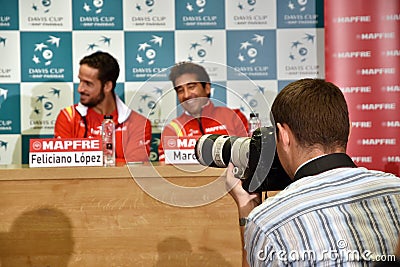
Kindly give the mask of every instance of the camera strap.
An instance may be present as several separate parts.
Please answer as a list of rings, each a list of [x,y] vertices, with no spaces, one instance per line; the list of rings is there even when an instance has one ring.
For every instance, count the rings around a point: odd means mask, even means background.
[[[294,177],[294,181],[295,181],[304,177],[309,176],[315,175],[332,169],[343,167],[350,167],[352,168],[357,167],[348,155],[344,153],[334,153],[332,154],[328,154],[311,161],[307,163],[299,169],[296,173]]]

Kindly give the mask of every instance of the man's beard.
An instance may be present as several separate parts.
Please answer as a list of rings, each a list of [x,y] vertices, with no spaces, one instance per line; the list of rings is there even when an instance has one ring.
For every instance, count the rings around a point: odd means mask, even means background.
[[[93,98],[88,101],[87,103],[81,103],[84,104],[86,106],[91,108],[97,106],[99,104],[104,100],[105,96],[105,95],[103,88],[100,92],[100,93],[97,97],[93,99]]]
[[[194,97],[196,98],[192,98],[185,101],[181,104],[185,111],[194,116],[200,115],[202,110],[205,104],[206,105],[208,103],[209,99],[208,97]]]

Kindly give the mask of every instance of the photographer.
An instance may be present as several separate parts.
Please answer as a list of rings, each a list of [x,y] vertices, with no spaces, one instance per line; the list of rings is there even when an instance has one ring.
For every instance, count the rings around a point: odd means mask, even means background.
[[[346,148],[350,129],[349,116],[346,101],[340,89],[333,84],[320,79],[302,79],[287,85],[277,96],[272,106],[272,113],[276,126],[276,142],[277,151],[283,167],[293,182],[274,197],[268,198],[262,203],[259,195],[248,193],[232,174],[233,164],[229,166],[227,174],[227,186],[231,188],[230,193],[237,205],[244,249],[243,254],[243,266],[327,266],[342,265],[360,266],[371,265],[376,261],[394,254],[400,230],[400,179],[392,174],[357,167],[346,153]]]

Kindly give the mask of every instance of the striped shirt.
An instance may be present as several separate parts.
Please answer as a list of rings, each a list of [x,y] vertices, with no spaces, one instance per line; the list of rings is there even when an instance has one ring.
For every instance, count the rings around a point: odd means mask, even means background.
[[[400,232],[400,178],[387,173],[359,168],[349,168],[345,167],[329,170],[313,176],[308,176],[295,181],[284,190],[274,197],[267,199],[250,213],[245,231],[245,247],[247,251],[247,259],[251,266],[370,266],[375,261],[392,259]]]

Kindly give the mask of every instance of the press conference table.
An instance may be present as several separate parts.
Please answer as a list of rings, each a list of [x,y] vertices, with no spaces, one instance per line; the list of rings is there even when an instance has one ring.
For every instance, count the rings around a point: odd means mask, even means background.
[[[149,166],[135,165],[133,171],[126,166],[108,167],[29,168],[25,166],[4,166],[0,168],[0,266],[72,266],[241,266],[241,245],[239,228],[237,220],[237,209],[234,202],[229,195],[206,197],[191,207],[192,202],[181,202],[165,185],[158,186],[162,195],[156,199],[152,194],[143,191],[141,181],[157,181],[161,178],[178,188],[183,187],[206,188],[219,179],[224,169],[209,168],[199,171],[188,171],[172,166]],[[132,179],[131,171],[139,176]],[[158,173],[160,177],[154,177],[153,172]],[[157,191],[157,185],[149,184]]]

